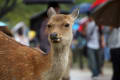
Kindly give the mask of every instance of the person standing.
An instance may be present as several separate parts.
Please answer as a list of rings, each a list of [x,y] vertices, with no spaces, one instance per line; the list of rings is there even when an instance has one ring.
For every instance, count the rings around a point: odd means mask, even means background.
[[[46,30],[47,23],[49,18],[48,18],[47,14],[47,10],[51,7],[53,7],[55,9],[56,13],[60,13],[60,5],[56,2],[50,2],[47,9],[45,13],[42,13],[45,15],[42,22],[41,23],[40,28],[38,33],[39,37],[38,36],[39,40],[39,44],[41,45],[39,45],[41,50],[47,53],[50,51],[50,44],[48,40],[48,34]]]
[[[111,27],[110,28],[111,31],[109,32],[108,45],[109,49],[110,48],[111,59],[113,67],[113,75],[112,80],[120,80],[120,27],[115,28]]]
[[[24,32],[22,27],[20,27],[16,32],[14,36],[15,40],[20,43],[24,45],[29,46],[29,40],[28,36],[24,35]]]
[[[12,32],[14,35],[14,39],[18,42],[24,45],[29,46],[30,46],[29,41],[28,33],[29,29],[28,28],[24,23],[25,22],[19,22],[19,23],[15,25],[16,26],[12,28]]]
[[[88,65],[90,69],[92,74],[92,78],[95,79],[102,73],[102,69],[100,68],[102,68],[103,60],[102,61],[103,57],[102,59],[103,54],[102,56],[103,53],[101,53],[101,45],[100,44],[104,44],[103,43],[102,41],[103,41],[101,37],[100,30],[98,29],[100,29],[96,24],[94,20],[93,20],[91,16],[89,16],[88,20],[84,25],[84,29],[85,27],[83,35],[84,34],[86,37],[87,45],[86,43],[87,51]],[[101,41],[101,43],[99,42]],[[105,45],[102,45],[103,46]]]

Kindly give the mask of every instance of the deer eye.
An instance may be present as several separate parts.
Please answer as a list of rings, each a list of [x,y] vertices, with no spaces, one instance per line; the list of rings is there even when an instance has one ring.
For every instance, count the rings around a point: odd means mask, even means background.
[[[48,23],[47,27],[50,28],[53,26],[49,24]]]
[[[65,27],[69,27],[71,25],[67,23],[66,22]]]

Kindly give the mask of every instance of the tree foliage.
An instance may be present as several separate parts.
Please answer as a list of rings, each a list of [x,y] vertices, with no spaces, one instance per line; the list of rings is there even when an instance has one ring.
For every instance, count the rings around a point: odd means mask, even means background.
[[[29,5],[27,5],[23,3],[23,0],[0,0],[0,14],[2,13],[3,15],[1,19],[0,20],[5,21],[9,24],[10,27],[12,27],[16,24],[21,21],[24,21],[29,27],[29,23],[30,17],[45,10],[47,7],[47,5],[45,4]],[[70,10],[72,7],[73,6],[77,4],[79,4],[85,2],[90,2],[91,3],[95,0],[76,0],[74,5],[61,5],[61,8],[65,10]],[[5,7],[5,12],[4,13],[6,14],[3,14],[3,12],[1,12],[3,7],[3,4]],[[4,4],[6,4],[5,3],[5,1],[9,1],[9,2],[6,7]],[[15,7],[13,7],[14,5]],[[12,9],[14,8],[14,10]],[[15,5],[16,3],[16,6]],[[0,16],[1,18],[1,15]]]
[[[1,18],[6,15],[9,11],[13,10],[14,6],[15,7],[17,0],[2,0],[4,1],[0,1],[0,18]]]

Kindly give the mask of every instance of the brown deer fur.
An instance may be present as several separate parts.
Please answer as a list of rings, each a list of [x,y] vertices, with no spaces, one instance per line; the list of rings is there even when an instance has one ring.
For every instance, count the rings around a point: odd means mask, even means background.
[[[41,74],[40,73],[47,69],[49,66],[50,68],[50,54],[48,55],[46,55],[41,51],[25,46],[22,45],[18,43],[14,40],[6,35],[0,31],[0,80],[34,80],[39,79]]]
[[[72,40],[72,25],[74,21],[78,14],[78,12],[77,10],[75,11],[71,14],[70,15],[56,14],[52,7],[50,10],[49,8],[48,14],[50,17],[48,24],[52,25],[50,29],[50,27],[47,29],[49,35],[49,39],[51,46],[51,50],[49,54],[44,54],[44,52],[22,45],[6,35],[2,32],[0,30],[0,80],[61,80],[64,74],[64,72],[68,63],[68,58],[70,45]],[[57,43],[51,40],[50,35],[55,32],[57,33],[57,37],[61,39],[56,41],[58,42]],[[67,23],[67,27],[66,25]]]
[[[70,51],[68,59],[68,63],[67,68],[62,79],[63,80],[70,80],[70,70],[72,66],[72,59],[73,61],[72,57],[73,55],[71,54],[73,54],[71,50],[70,49],[69,53]]]

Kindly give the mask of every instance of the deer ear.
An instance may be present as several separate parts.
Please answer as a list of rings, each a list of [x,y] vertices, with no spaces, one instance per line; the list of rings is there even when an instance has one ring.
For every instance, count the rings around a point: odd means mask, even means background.
[[[75,19],[73,20],[77,19],[78,15],[79,17],[79,8],[75,9],[70,15]]]
[[[56,10],[55,12],[54,8],[50,7],[48,10],[47,14],[49,18],[52,16],[56,15]]]

